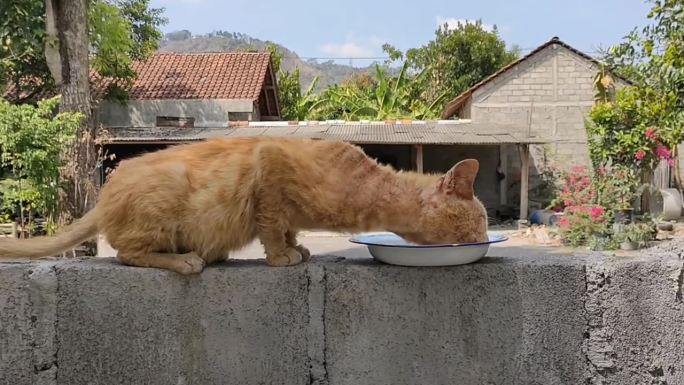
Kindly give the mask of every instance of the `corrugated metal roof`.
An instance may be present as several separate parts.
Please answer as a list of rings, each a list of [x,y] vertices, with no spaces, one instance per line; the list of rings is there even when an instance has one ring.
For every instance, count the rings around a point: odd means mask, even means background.
[[[337,140],[361,144],[535,144],[539,144],[547,142],[540,138],[533,138],[520,134],[522,128],[510,125],[498,125],[455,121],[451,122],[422,122],[418,124],[404,123],[393,124],[389,123],[329,123],[282,125],[276,124],[234,128],[161,128],[157,127],[147,128],[120,128],[108,129],[110,135],[109,142],[114,143],[158,142],[181,142],[198,141],[218,137],[274,137]]]

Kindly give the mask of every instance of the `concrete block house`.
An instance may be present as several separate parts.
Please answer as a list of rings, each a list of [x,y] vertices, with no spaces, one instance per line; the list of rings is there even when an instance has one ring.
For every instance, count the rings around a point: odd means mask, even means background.
[[[268,53],[193,53],[189,54],[157,53],[145,61],[134,64],[137,76],[129,91],[129,101],[124,105],[111,101],[104,101],[99,105],[98,118],[101,124],[106,127],[150,127],[179,124],[201,127],[227,127],[230,120],[281,120],[275,77]]]
[[[554,37],[515,62],[511,63],[464,92],[446,105],[442,115],[442,119],[468,119],[479,125],[509,124],[517,135],[538,138],[546,144],[530,146],[530,183],[533,188],[538,180],[538,172],[551,165],[563,168],[573,165],[589,165],[589,156],[585,120],[594,103],[593,81],[600,64],[597,60]],[[508,202],[502,197],[502,203],[515,202],[521,173],[518,149],[510,145],[502,145],[499,149],[503,171],[507,180]],[[629,84],[626,80],[618,78],[616,86],[621,87]],[[533,201],[537,198],[532,187],[530,197]]]
[[[276,79],[269,53],[238,53],[157,53],[145,61],[133,64],[138,76],[128,90],[129,100],[123,104],[116,101],[104,100],[99,103],[95,111],[98,123],[105,131],[154,132],[161,136],[178,128],[186,135],[207,129],[227,128],[231,121],[272,121],[281,119]],[[105,161],[104,169],[112,169],[120,160],[146,152],[165,148],[169,143],[151,142],[108,143],[106,150],[108,154],[115,154],[115,159]],[[101,92],[105,84],[93,82],[94,92]]]

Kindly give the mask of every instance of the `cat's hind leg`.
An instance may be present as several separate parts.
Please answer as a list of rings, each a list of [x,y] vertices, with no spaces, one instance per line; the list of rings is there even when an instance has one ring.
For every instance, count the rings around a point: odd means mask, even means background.
[[[310,252],[308,249],[297,242],[297,231],[292,229],[286,231],[285,236],[287,245],[297,250],[302,256],[302,262],[310,260]]]
[[[206,263],[197,253],[191,252],[182,254],[168,253],[160,253],[154,252],[148,253],[119,250],[117,257],[121,262],[127,265],[141,267],[151,267],[164,269],[174,271],[180,274],[187,275],[200,273],[203,269]]]

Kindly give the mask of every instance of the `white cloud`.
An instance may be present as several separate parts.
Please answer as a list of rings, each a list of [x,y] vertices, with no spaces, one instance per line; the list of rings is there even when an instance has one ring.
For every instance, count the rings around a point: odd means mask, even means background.
[[[325,44],[320,47],[321,52],[334,57],[352,58],[353,57],[368,57],[372,55],[372,50],[368,48],[353,42],[347,42],[342,44],[328,43]]]
[[[436,22],[437,26],[443,26],[446,22],[448,29],[455,29],[459,23],[462,24],[476,24],[477,20],[467,19],[450,18],[446,18],[442,16],[436,16]],[[492,31],[494,26],[492,24],[482,23],[483,29],[487,31]]]
[[[371,36],[370,36],[368,40],[371,45],[373,46],[377,46],[379,47],[386,42],[386,40],[378,36],[374,35]]]
[[[325,54],[332,57],[350,58],[367,57],[371,57],[378,53],[385,40],[378,36],[372,34],[369,38],[359,39],[355,38],[353,31],[346,34],[344,43],[331,42],[324,44],[320,47],[320,51]]]

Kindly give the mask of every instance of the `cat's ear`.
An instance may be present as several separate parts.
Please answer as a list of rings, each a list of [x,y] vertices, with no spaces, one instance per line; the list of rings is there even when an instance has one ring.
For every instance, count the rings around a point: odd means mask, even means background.
[[[457,196],[463,199],[473,199],[474,195],[474,182],[479,170],[479,162],[474,159],[468,159],[461,161],[451,168],[440,180],[440,190],[448,194]]]

